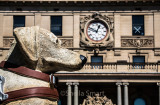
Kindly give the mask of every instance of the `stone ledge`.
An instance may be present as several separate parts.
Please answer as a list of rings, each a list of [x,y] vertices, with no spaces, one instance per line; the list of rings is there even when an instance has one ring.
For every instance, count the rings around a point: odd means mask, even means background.
[[[155,57],[156,56],[160,56],[160,49],[155,49],[154,52]]]
[[[2,55],[3,51],[4,50],[0,50],[0,56],[4,55],[3,54]]]
[[[121,56],[121,51],[119,50],[115,50],[114,52],[114,56]]]

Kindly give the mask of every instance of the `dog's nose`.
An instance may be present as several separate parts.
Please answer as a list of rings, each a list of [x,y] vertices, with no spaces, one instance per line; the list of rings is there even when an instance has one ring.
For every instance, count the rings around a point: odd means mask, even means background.
[[[85,66],[83,65],[87,62],[87,58],[85,56],[81,55],[80,54],[80,58],[82,61],[82,66]]]

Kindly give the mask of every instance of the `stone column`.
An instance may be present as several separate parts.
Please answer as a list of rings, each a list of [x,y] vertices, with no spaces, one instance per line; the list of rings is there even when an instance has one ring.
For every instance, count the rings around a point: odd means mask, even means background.
[[[79,83],[73,83],[74,87],[74,105],[79,105],[78,102],[78,87]]]
[[[160,105],[160,83],[157,83],[157,84],[159,87],[158,86],[159,90],[159,94],[158,92],[159,96],[159,105]]]
[[[129,105],[128,94],[128,87],[129,83],[123,83],[124,87],[124,105]]]
[[[122,83],[116,83],[117,87],[117,105],[122,105],[122,101],[121,92],[121,87]]]
[[[67,105],[72,105],[72,91],[71,86],[72,84],[73,83],[69,82],[65,84],[68,85],[68,89],[67,98]]]

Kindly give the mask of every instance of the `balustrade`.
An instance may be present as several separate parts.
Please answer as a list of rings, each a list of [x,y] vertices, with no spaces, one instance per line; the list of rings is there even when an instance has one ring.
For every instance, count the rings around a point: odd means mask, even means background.
[[[86,63],[83,69],[83,70],[96,71],[100,71],[111,72],[115,72],[119,71],[117,69],[118,66],[122,66],[127,68],[127,69],[123,71],[130,72],[157,72],[158,70],[158,63],[128,63],[121,65],[120,65],[116,63]]]

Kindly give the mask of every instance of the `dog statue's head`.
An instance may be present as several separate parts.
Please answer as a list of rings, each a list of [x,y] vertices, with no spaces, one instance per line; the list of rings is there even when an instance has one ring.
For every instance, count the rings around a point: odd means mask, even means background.
[[[87,59],[83,56],[77,53],[67,49],[61,47],[61,41],[52,33],[45,29],[43,29],[37,26],[32,26],[34,27],[22,27],[14,29],[16,43],[14,46],[14,48],[11,48],[10,52],[7,58],[8,61],[12,63],[16,63],[21,65],[29,67],[29,68],[39,70],[43,72],[54,72],[62,70],[69,71],[74,71],[82,68],[84,64],[85,64]]]

